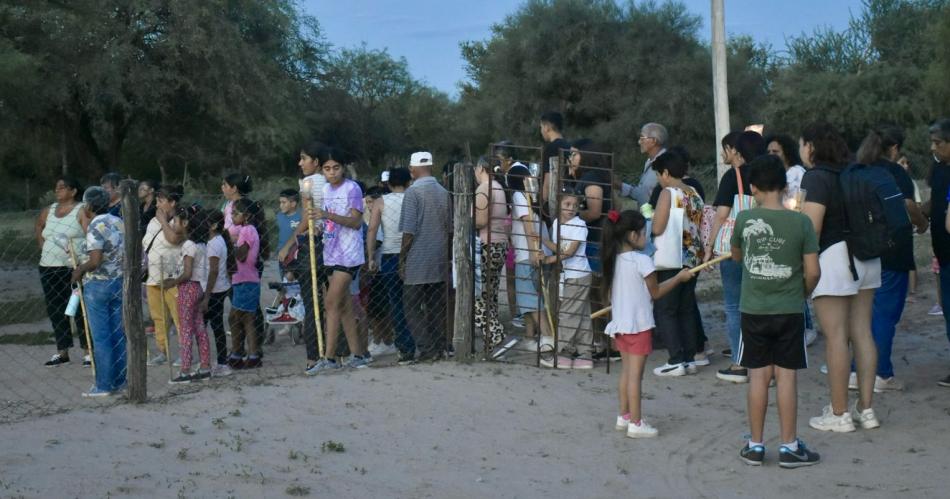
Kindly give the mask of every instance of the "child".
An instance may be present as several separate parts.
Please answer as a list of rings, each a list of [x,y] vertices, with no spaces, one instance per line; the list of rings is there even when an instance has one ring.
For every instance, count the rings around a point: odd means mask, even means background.
[[[177,307],[181,326],[179,333],[179,349],[181,360],[180,373],[168,382],[172,384],[188,383],[211,378],[210,346],[200,305],[203,300],[204,288],[202,281],[206,283],[208,271],[206,245],[209,233],[206,213],[193,206],[186,209],[179,209],[176,215],[177,223],[185,230],[186,238],[182,246],[180,263],[181,273],[177,278],[165,279],[164,288],[178,287]],[[197,372],[191,374],[192,352],[192,342],[196,339],[198,344],[200,367]]]
[[[226,376],[232,374],[228,361],[227,337],[224,325],[224,304],[231,288],[229,276],[229,269],[235,268],[234,252],[229,237],[222,236],[224,229],[224,215],[220,210],[212,209],[206,211],[206,221],[208,228],[208,241],[206,245],[206,257],[203,263],[207,268],[207,272],[203,274],[207,280],[201,282],[204,293],[200,306],[205,322],[209,323],[214,334],[217,360],[216,365],[212,371],[212,376]]]
[[[340,156],[337,150],[329,147],[319,151],[318,158],[327,182],[324,191],[322,207],[314,207],[312,216],[324,223],[323,242],[324,269],[329,275],[329,284],[326,294],[326,338],[324,356],[312,367],[307,370],[307,375],[314,375],[339,369],[344,366],[336,359],[338,333],[341,324],[352,356],[344,363],[347,368],[364,368],[369,364],[364,355],[350,301],[350,285],[365,261],[363,236],[361,231],[363,206],[362,192],[355,182],[344,177],[343,165],[339,162]]]
[[[553,221],[550,235],[553,240],[544,239],[544,244],[553,252],[560,253],[562,270],[559,282],[558,334],[560,343],[568,343],[557,360],[558,368],[567,369],[593,369],[593,363],[591,358],[593,337],[590,315],[590,303],[588,297],[592,284],[591,269],[586,255],[587,225],[577,214],[579,203],[579,196],[572,191],[564,191],[561,196],[559,217]],[[557,262],[558,258],[557,254],[541,257],[543,263],[552,264]],[[541,358],[541,366],[554,367],[553,359]]]
[[[622,367],[618,388],[620,411],[616,423],[617,430],[626,430],[629,438],[646,438],[658,436],[658,431],[643,420],[641,413],[641,386],[646,358],[652,351],[652,331],[655,326],[652,301],[665,295],[682,283],[690,281],[694,275],[687,270],[680,270],[674,277],[659,284],[652,259],[641,252],[646,246],[649,239],[646,230],[646,220],[638,211],[626,210],[621,213],[611,209],[604,226],[603,265],[604,273],[603,290],[612,303],[612,321],[605,327],[605,334],[613,338],[615,348],[621,353]]]
[[[232,369],[243,369],[258,368],[262,365],[255,325],[256,311],[259,307],[260,291],[260,279],[256,266],[260,245],[259,233],[250,220],[253,202],[245,198],[234,201],[232,213],[233,231],[237,236],[235,247],[236,271],[232,277],[231,311],[229,317],[232,336],[232,352],[228,362]],[[246,359],[237,354],[243,347],[246,337],[248,345]]]
[[[294,189],[287,189],[282,191],[279,196],[279,209],[276,215],[276,219],[278,227],[278,248],[282,248],[290,239],[295,237],[296,230],[301,221],[301,215],[298,209],[298,204],[300,199],[300,195],[298,191]],[[280,275],[284,275],[286,271],[286,267],[288,262],[278,259],[278,267]],[[294,259],[294,255],[290,254],[286,257],[291,261]]]
[[[763,431],[770,379],[776,379],[781,439],[778,464],[785,469],[818,464],[820,456],[808,449],[796,435],[797,370],[807,368],[804,340],[804,318],[801,304],[817,285],[820,275],[817,238],[811,220],[805,215],[785,209],[782,203],[786,182],[784,167],[780,159],[773,156],[761,156],[752,162],[750,168],[751,191],[759,207],[741,212],[737,217],[731,241],[732,258],[743,265],[740,305],[742,331],[738,363],[749,371],[748,408],[751,438],[740,451],[740,458],[748,464],[757,466],[763,464],[765,452]]]

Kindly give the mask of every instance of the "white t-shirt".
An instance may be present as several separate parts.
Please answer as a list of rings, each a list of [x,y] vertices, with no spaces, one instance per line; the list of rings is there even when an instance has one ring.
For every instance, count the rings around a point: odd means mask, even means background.
[[[573,256],[567,258],[563,258],[561,262],[562,270],[562,279],[575,279],[587,276],[591,271],[588,260],[586,256],[586,244],[588,233],[588,229],[586,224],[580,217],[576,216],[567,223],[560,227],[560,232],[558,230],[559,219],[554,219],[550,235],[553,242],[560,245],[558,238],[563,241],[563,245],[567,245],[573,242],[580,242]]]
[[[522,219],[530,214],[531,223],[534,229],[534,234],[540,234],[540,223],[538,215],[532,210],[524,193],[519,191],[515,191],[512,196],[512,203],[513,207],[512,216],[511,239],[513,248],[515,249],[515,261],[521,263],[530,261],[531,257],[530,245],[525,230],[525,223]]]
[[[322,208],[324,195],[324,187],[327,183],[325,176],[319,173],[314,174],[306,177],[301,182],[301,189],[303,186],[303,182],[309,180],[311,181],[311,198],[313,203],[312,207],[318,207]]]
[[[199,282],[204,290],[205,288],[208,275],[208,269],[206,251],[206,244],[202,243],[196,243],[190,240],[186,240],[182,245],[181,250],[181,257],[179,263],[180,268],[184,269],[184,260],[186,256],[192,257],[193,259],[191,276],[189,280]]]
[[[789,192],[796,192],[800,190],[802,179],[806,171],[805,168],[799,165],[795,165],[788,168],[786,171],[787,188]]]
[[[163,233],[161,224],[156,216],[149,222],[143,240],[143,251],[148,250],[146,255],[148,266],[148,278],[145,285],[160,286],[160,280],[179,277],[181,270],[179,266],[181,245],[173,245],[168,242]],[[173,227],[177,224],[173,218],[169,223]]]
[[[230,283],[227,271],[227,246],[224,239],[221,235],[217,235],[207,243],[206,250],[206,256],[202,261],[203,273],[200,282],[203,290],[207,291],[208,285],[207,280],[209,273],[210,257],[218,257],[218,272],[216,281],[211,291],[213,293],[220,293],[230,289]]]
[[[612,319],[605,329],[605,334],[612,337],[618,334],[631,334],[643,332],[654,328],[653,303],[645,281],[646,277],[655,272],[654,264],[651,257],[636,251],[629,251],[617,255],[615,269],[611,287]]]

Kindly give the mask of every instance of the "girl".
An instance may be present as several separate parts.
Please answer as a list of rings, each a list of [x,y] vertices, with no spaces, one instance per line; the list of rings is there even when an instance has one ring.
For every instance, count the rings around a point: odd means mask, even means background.
[[[558,311],[558,331],[559,341],[566,344],[557,360],[557,368],[568,369],[593,369],[592,355],[593,333],[590,316],[589,291],[592,285],[591,269],[586,254],[586,244],[588,233],[587,224],[578,216],[579,196],[570,190],[561,193],[559,217],[554,220],[550,234],[553,240],[544,239],[544,244],[555,254],[543,257],[543,263],[552,264],[557,263],[560,254],[562,270],[560,277],[560,299]],[[553,359],[541,358],[541,366],[554,367]]]
[[[175,326],[180,332],[180,325],[177,306],[177,287],[161,288],[162,281],[178,276],[177,267],[183,235],[174,217],[183,194],[183,188],[179,186],[162,186],[156,197],[156,215],[149,223],[142,240],[147,267],[146,292],[149,312],[154,324],[156,344],[160,353],[150,358],[149,365],[153,366],[162,364],[167,361],[169,356],[168,327],[167,319],[170,315]]]
[[[344,178],[343,165],[339,162],[340,152],[330,147],[321,150],[318,159],[327,182],[323,194],[323,205],[312,210],[312,217],[324,224],[323,241],[324,270],[329,273],[329,284],[325,300],[326,314],[326,339],[324,356],[314,366],[307,370],[307,374],[314,375],[339,369],[342,364],[335,359],[339,328],[342,325],[351,354],[344,366],[352,368],[364,368],[368,363],[364,357],[352,309],[348,304],[350,300],[350,284],[365,261],[363,235],[360,229],[362,224],[363,198],[359,187],[354,181]]]
[[[626,210],[621,213],[611,210],[604,226],[603,253],[604,274],[603,289],[612,304],[612,321],[605,327],[605,333],[613,339],[615,348],[621,352],[622,368],[618,388],[620,409],[615,428],[625,430],[630,438],[656,437],[659,432],[643,420],[641,413],[641,383],[647,356],[652,352],[652,331],[655,326],[652,300],[658,299],[673,290],[677,285],[690,281],[694,275],[685,269],[659,284],[652,259],[639,251],[647,245],[646,220],[638,211]]]
[[[498,316],[498,292],[502,267],[505,263],[508,241],[506,222],[508,211],[505,190],[489,169],[488,161],[481,158],[475,168],[475,175],[478,185],[475,192],[475,227],[479,232],[480,247],[482,262],[482,283],[481,294],[476,297],[474,324],[485,336],[486,349],[492,350],[501,345],[506,334]],[[492,358],[504,353],[504,349],[499,349]]]
[[[178,287],[178,312],[181,325],[179,337],[180,370],[179,375],[168,382],[172,384],[188,383],[210,378],[210,347],[203,316],[200,310],[208,275],[208,269],[206,245],[209,233],[206,214],[197,207],[193,206],[186,209],[180,209],[176,215],[177,222],[184,229],[186,236],[182,246],[180,263],[181,273],[177,278],[170,278],[165,281],[165,288]],[[191,373],[192,353],[192,343],[196,339],[198,344],[200,363],[198,372]]]
[[[222,236],[224,228],[224,217],[221,211],[213,209],[206,212],[206,221],[208,229],[208,241],[206,247],[206,281],[202,281],[202,287],[205,291],[199,308],[204,315],[204,321],[209,323],[215,338],[217,362],[212,372],[212,376],[226,376],[232,373],[228,363],[227,338],[224,325],[224,304],[231,288],[229,276],[229,269],[237,268],[230,239]]]
[[[222,210],[225,220],[224,227],[232,236],[232,241],[236,239],[236,231],[232,231],[234,225],[233,218],[233,209],[234,203],[238,200],[246,197],[253,189],[251,177],[240,173],[230,173],[224,177],[221,187],[221,191],[225,198],[225,202],[222,206]]]
[[[232,352],[228,360],[231,369],[242,369],[259,368],[262,364],[259,348],[259,339],[255,329],[255,320],[256,312],[259,307],[260,291],[260,278],[256,267],[260,246],[260,239],[258,231],[250,222],[251,213],[254,203],[246,198],[235,200],[231,217],[234,224],[232,231],[237,235],[235,246],[236,271],[231,278],[233,284],[229,320],[232,336]],[[239,353],[244,347],[244,340],[247,339],[247,357],[243,359]]]
[[[653,219],[652,229],[654,237],[662,235],[671,222],[673,203],[683,208],[681,226],[681,243],[682,267],[694,267],[702,261],[704,255],[699,233],[703,210],[703,201],[697,192],[681,180],[688,170],[684,157],[672,152],[667,152],[656,157],[653,166],[662,189]],[[694,314],[696,308],[695,281],[685,285],[666,297],[657,300],[654,309],[657,328],[669,353],[669,361],[653,370],[656,376],[681,376],[696,370],[696,354],[703,352],[698,341],[700,334]],[[664,281],[673,278],[682,268],[665,268],[657,270],[657,280]]]
[[[518,307],[518,312],[525,318],[526,338],[537,338],[536,331],[540,329],[542,337],[549,337],[551,333],[547,317],[543,317],[540,284],[540,268],[535,265],[536,259],[531,257],[540,252],[541,228],[540,216],[532,207],[533,199],[529,200],[531,193],[526,190],[525,179],[530,176],[528,169],[520,163],[516,163],[508,172],[508,185],[512,193],[512,215],[511,242],[515,252],[515,281],[514,286],[516,293],[515,301]]]

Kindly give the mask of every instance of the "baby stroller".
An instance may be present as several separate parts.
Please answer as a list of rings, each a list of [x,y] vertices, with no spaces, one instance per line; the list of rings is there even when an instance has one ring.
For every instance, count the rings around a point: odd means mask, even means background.
[[[302,299],[300,295],[300,284],[295,281],[291,282],[285,281],[283,282],[269,282],[268,287],[279,292],[271,306],[264,309],[265,327],[265,344],[271,344],[275,341],[277,328],[282,327],[287,330],[294,345],[302,343],[302,336],[303,320],[305,311]]]

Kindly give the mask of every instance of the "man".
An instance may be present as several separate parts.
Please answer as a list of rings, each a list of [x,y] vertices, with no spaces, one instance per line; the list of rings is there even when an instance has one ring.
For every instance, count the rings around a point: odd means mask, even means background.
[[[646,123],[641,129],[638,141],[640,152],[647,156],[643,172],[637,185],[623,184],[621,195],[625,197],[629,197],[637,201],[640,206],[649,202],[651,194],[658,181],[656,174],[652,167],[654,159],[666,151],[665,146],[668,141],[668,132],[663,125],[656,123]]]
[[[563,126],[563,118],[561,114],[552,110],[543,114],[540,119],[540,132],[545,144],[542,151],[542,160],[541,164],[542,178],[541,190],[542,212],[546,213],[549,194],[549,182],[550,162],[551,158],[561,157],[562,152],[570,149],[570,144],[563,136],[561,131]]]
[[[432,175],[432,154],[424,151],[411,154],[410,171],[414,183],[405,191],[398,230],[403,234],[399,262],[399,273],[405,285],[404,292],[405,313],[419,353],[418,362],[438,360],[447,347],[444,310],[446,298],[446,281],[449,261],[448,238],[451,234],[451,207],[449,194]]]
[[[108,214],[121,218],[121,194],[119,190],[119,185],[122,179],[121,175],[113,171],[102,176],[100,180],[101,187],[108,193],[110,197],[108,209]]]
[[[950,233],[948,233],[946,220],[948,203],[948,192],[950,192],[950,119],[944,118],[933,123],[929,129],[932,154],[935,162],[932,169],[929,183],[932,189],[931,199],[929,209],[925,206],[924,212],[929,212],[933,251],[940,265],[939,284],[947,334],[950,340]],[[950,387],[950,374],[938,381],[939,386]]]

